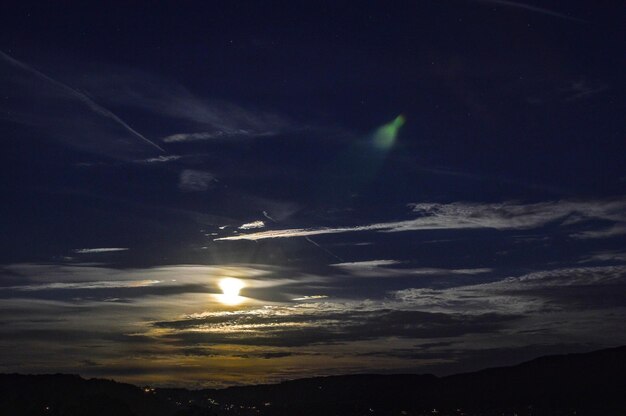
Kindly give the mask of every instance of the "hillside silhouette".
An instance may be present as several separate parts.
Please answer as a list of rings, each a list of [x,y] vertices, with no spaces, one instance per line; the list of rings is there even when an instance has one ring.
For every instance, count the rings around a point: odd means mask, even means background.
[[[626,346],[586,353],[542,357],[517,365],[443,377],[410,374],[386,375],[366,374],[309,378],[273,384],[198,390],[140,388],[133,385],[98,379],[87,380],[75,375],[26,375],[10,374],[0,375],[0,415],[113,415],[117,416],[250,415],[465,415],[626,415],[626,396],[623,392],[626,384]]]

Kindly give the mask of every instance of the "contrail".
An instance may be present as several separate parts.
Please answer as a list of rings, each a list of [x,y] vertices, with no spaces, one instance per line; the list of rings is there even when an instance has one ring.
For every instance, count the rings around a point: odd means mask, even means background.
[[[331,251],[320,245],[307,236],[305,236],[304,239],[328,254],[342,262],[344,262],[344,260],[340,257],[331,252]],[[273,218],[264,210],[262,212],[265,217],[276,223],[277,221]]]
[[[336,255],[329,250],[323,247],[317,243],[312,240],[312,239],[308,237],[304,237],[305,239],[306,240],[314,245],[324,251],[328,254],[334,257],[340,261],[343,262],[345,261],[340,257]]]
[[[134,136],[142,140],[163,152],[167,152],[162,147],[148,139],[134,129],[112,112],[98,104],[86,95],[83,93],[63,83],[52,78],[30,66],[20,61],[1,51],[0,52],[0,57],[12,64],[41,78],[44,79],[60,88],[89,107],[93,111],[101,115],[111,119],[123,127]]]
[[[521,3],[508,0],[473,0],[482,3],[488,3],[527,10],[568,20],[580,22],[587,23],[585,20],[568,16],[564,14],[556,12],[551,10],[530,5],[525,3]]]

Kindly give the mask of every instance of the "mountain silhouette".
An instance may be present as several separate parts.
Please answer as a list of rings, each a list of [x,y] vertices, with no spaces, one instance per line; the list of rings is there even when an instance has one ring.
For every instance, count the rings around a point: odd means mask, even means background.
[[[365,374],[308,378],[273,384],[198,390],[176,389],[144,389],[128,384],[98,379],[87,380],[75,375],[28,375],[10,374],[0,375],[0,415],[46,415],[67,416],[90,415],[140,416],[227,415],[342,415],[593,415],[626,415],[626,346],[587,353],[549,356],[539,358],[514,366],[495,368],[444,377],[406,374],[388,375]]]

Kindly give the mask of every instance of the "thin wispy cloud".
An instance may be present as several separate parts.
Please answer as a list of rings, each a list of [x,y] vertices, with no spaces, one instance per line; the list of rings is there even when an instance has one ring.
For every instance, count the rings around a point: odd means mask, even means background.
[[[611,301],[626,304],[624,300],[611,300],[609,294],[626,284],[626,266],[600,266],[596,267],[576,267],[534,272],[489,283],[454,287],[445,289],[419,288],[402,289],[393,293],[396,298],[418,309],[446,313],[462,312],[467,313],[485,313],[489,312],[508,313],[541,313],[570,308],[574,310],[590,308],[603,308],[612,306]]]
[[[626,234],[626,224],[617,224],[610,227],[599,229],[589,230],[583,231],[576,233],[571,234],[571,237],[581,239],[592,239],[607,238],[621,236]]]
[[[113,252],[126,251],[130,249],[128,248],[114,247],[103,247],[99,248],[84,248],[72,250],[76,253],[79,254],[87,254],[102,253]]]
[[[367,260],[369,261],[351,262],[339,263],[333,264],[333,266],[343,268],[349,269],[372,268],[388,266],[395,265],[403,263],[396,260]]]
[[[114,113],[97,103],[91,98],[85,94],[61,82],[54,79],[32,67],[16,59],[1,51],[0,52],[0,57],[6,62],[12,65],[30,73],[52,84],[63,91],[70,96],[81,102],[94,112],[102,116],[109,118],[122,127],[133,136],[163,152],[166,152],[162,147],[148,139],[131,127]]]
[[[189,289],[194,294],[200,287],[205,292],[221,292],[217,284],[222,277],[246,278],[246,288],[258,290],[293,284],[298,281],[282,276],[273,276],[273,267],[265,266],[204,266],[182,265],[137,269],[118,269],[90,264],[58,265],[36,264],[16,264],[5,266],[0,270],[0,288],[9,289],[16,291],[40,291],[48,289],[99,289],[122,288],[131,289],[158,285],[165,288],[163,295],[177,296]],[[299,280],[301,282],[313,282],[313,277]],[[132,296],[141,296],[141,292],[135,292]],[[67,298],[63,301],[72,302],[72,298]],[[13,276],[20,276],[16,280]]]
[[[609,250],[605,251],[596,252],[581,259],[580,263],[597,262],[626,262],[626,251],[614,250]]]
[[[162,139],[163,142],[168,143],[176,143],[227,139],[253,137],[264,137],[275,136],[279,131],[262,131],[253,130],[239,129],[237,130],[222,130],[214,132],[181,133],[167,136]]]
[[[121,106],[138,109],[172,119],[185,132],[167,135],[160,140],[166,143],[173,143],[242,137],[270,136],[294,129],[296,125],[284,116],[265,110],[240,106],[234,103],[202,97],[178,83],[149,74],[125,68],[113,67],[105,74],[97,72],[83,78],[85,85],[99,97],[108,102]]]
[[[268,219],[273,222],[277,222],[276,220],[267,213],[267,211],[262,211],[262,214]]]
[[[563,89],[562,92],[565,101],[573,101],[582,100],[590,97],[605,91],[609,88],[609,85],[605,83],[596,81],[597,82],[589,82],[583,79],[571,83],[568,87]]]
[[[565,14],[561,13],[548,9],[531,5],[531,4],[505,0],[474,0],[474,1],[482,3],[497,5],[529,11],[562,19],[574,21],[583,23],[586,22],[585,20],[569,16]]]
[[[220,138],[226,135],[221,132],[212,133],[206,132],[200,132],[198,133],[180,133],[172,135],[167,136],[161,139],[163,142],[170,143],[182,142],[195,141],[208,140]]]
[[[468,334],[496,331],[501,328],[503,323],[515,320],[515,316],[488,314],[467,315],[434,313],[407,309],[388,309],[385,304],[359,301],[341,303],[320,301],[322,302],[306,302],[292,306],[283,305],[223,313],[207,313],[202,316],[190,316],[175,320],[154,322],[155,332],[160,331],[165,342],[179,340],[184,341],[186,345],[198,345],[216,343],[243,345],[286,347],[299,347],[317,345],[347,344],[362,341],[370,341],[392,337],[412,339],[427,339],[457,336]]]
[[[303,301],[316,300],[328,298],[328,296],[326,295],[309,295],[305,296],[292,299],[295,301]]]
[[[501,230],[526,229],[539,228],[551,222],[561,222],[565,225],[572,225],[592,220],[602,220],[616,223],[620,226],[626,223],[626,199],[610,201],[563,201],[522,204],[511,202],[492,204],[466,203],[453,203],[449,204],[427,203],[411,204],[412,210],[418,217],[410,220],[371,224],[359,226],[341,227],[298,228],[294,229],[271,230],[248,234],[241,234],[214,239],[216,241],[241,240],[258,240],[272,238],[306,237],[316,235],[366,231],[395,232],[446,229],[475,229],[488,228]],[[609,236],[616,231],[610,231]]]
[[[36,284],[16,286],[6,287],[0,287],[1,290],[28,291],[59,290],[97,289],[128,288],[137,288],[155,285],[161,283],[159,280],[134,280],[132,281],[96,281],[77,283],[66,283],[60,282],[56,283]]]
[[[186,169],[181,172],[179,179],[179,187],[182,191],[189,192],[198,192],[205,191],[212,187],[216,183],[216,178],[212,173],[205,171],[190,169]]]
[[[164,163],[173,161],[181,159],[181,156],[177,155],[169,155],[167,156],[159,156],[157,157],[138,160],[135,162],[140,163],[152,164],[155,163]]]
[[[403,265],[402,262],[391,260],[374,260],[370,261],[340,263],[332,264],[331,266],[338,268],[354,276],[361,277],[392,277],[415,276],[442,276],[465,275],[477,275],[491,272],[494,270],[490,268],[447,269],[443,268],[413,267],[398,267]]]

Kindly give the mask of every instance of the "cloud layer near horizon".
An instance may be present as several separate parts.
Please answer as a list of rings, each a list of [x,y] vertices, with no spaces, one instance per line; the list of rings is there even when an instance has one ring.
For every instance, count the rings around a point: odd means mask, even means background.
[[[36,352],[44,344],[46,352],[70,347],[76,360],[74,369],[90,375],[113,376],[131,381],[148,380],[156,370],[172,375],[178,373],[166,363],[175,359],[192,367],[200,364],[237,367],[233,382],[259,381],[258,368],[273,368],[269,380],[284,378],[295,359],[307,375],[346,372],[360,356],[372,356],[379,365],[390,368],[420,365],[446,372],[467,364],[463,356],[496,341],[504,349],[521,348],[526,333],[532,332],[537,344],[544,344],[547,352],[558,341],[568,340],[571,345],[589,345],[591,335],[600,327],[611,328],[625,317],[626,304],[618,295],[626,286],[626,266],[590,266],[540,271],[473,284],[458,283],[446,288],[414,287],[404,278],[412,272],[381,275],[404,283],[405,287],[372,297],[357,290],[349,297],[338,296],[333,288],[343,284],[344,276],[303,274],[283,267],[243,265],[213,266],[175,266],[123,270],[91,265],[58,266],[31,264],[4,266],[0,286],[1,333],[4,340],[19,341],[23,348],[10,354],[14,363],[19,363],[26,352],[39,358],[29,364],[33,372],[59,367],[57,362]],[[218,283],[222,277],[240,277],[245,283],[243,304],[226,308],[220,301]],[[386,267],[399,264],[393,261],[377,261],[361,264],[336,265],[358,275],[363,267]],[[458,276],[459,270],[426,269],[422,273],[437,276]],[[458,364],[436,359],[450,349],[454,350]],[[594,345],[607,345],[620,341],[612,336],[594,338]],[[381,344],[394,338],[394,349],[381,354]],[[320,365],[320,356],[334,363],[335,371]],[[13,371],[14,365],[3,363],[2,371]],[[562,324],[573,319],[584,325]],[[135,357],[132,363],[124,358],[129,353]],[[107,349],[98,354],[94,347]],[[246,375],[246,368],[256,368]],[[191,370],[190,377],[199,375]],[[318,357],[310,361],[304,357]]]

